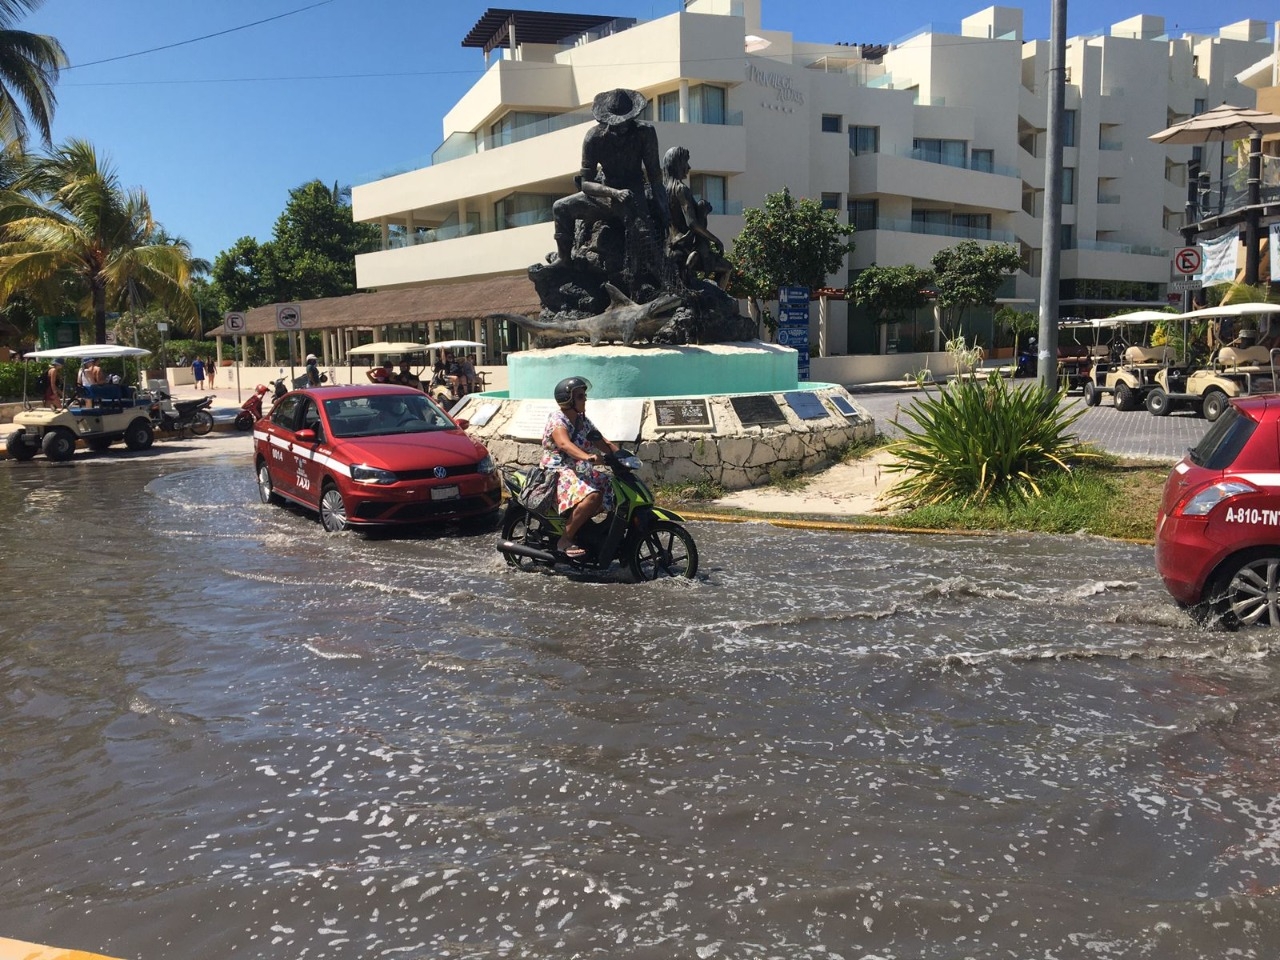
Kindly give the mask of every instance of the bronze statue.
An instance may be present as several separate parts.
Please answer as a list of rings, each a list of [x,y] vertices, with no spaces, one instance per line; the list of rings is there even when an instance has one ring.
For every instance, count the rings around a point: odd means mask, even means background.
[[[699,204],[688,186],[689,154],[683,147],[667,152],[672,165],[664,182],[655,126],[639,119],[648,102],[635,90],[615,89],[595,96],[592,108],[597,123],[584,136],[577,192],[556,201],[552,207],[556,251],[528,269],[542,305],[540,320],[523,324],[538,343],[555,343],[570,339],[590,339],[594,344],[617,338],[628,344],[638,339],[677,344],[749,340],[755,338],[755,323],[739,314],[737,301],[723,290],[730,273],[721,242],[707,228],[708,206]],[[699,272],[715,277],[716,283],[698,278]]]
[[[690,171],[689,150],[679,145],[669,149],[663,157],[664,184],[669,205],[668,249],[677,260],[678,272],[683,285],[690,288],[700,272],[711,276],[722,290],[726,288],[733,268],[725,258],[723,242],[708,229],[708,215],[712,207],[707,201],[697,199],[687,181]]]
[[[583,259],[607,260],[597,226],[612,226],[622,231],[626,262],[623,268],[632,290],[644,280],[660,281],[661,243],[665,233],[668,206],[659,165],[657,132],[652,124],[637,119],[648,103],[638,91],[617,89],[595,96],[592,109],[598,124],[584,136],[580,174],[574,179],[580,191],[555,202],[553,209],[558,260],[567,263],[573,256],[576,238],[580,236],[579,251]],[[608,262],[601,262],[610,273]]]

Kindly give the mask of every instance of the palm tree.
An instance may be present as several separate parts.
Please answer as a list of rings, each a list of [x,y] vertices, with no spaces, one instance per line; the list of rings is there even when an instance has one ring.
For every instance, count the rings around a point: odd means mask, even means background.
[[[189,290],[192,262],[189,246],[185,242],[155,243],[161,229],[152,216],[147,196],[141,189],[123,189],[114,170],[99,159],[91,143],[75,138],[54,149],[49,156],[34,158],[14,189],[0,191],[0,221],[5,227],[0,243],[0,303],[21,292],[38,301],[54,304],[72,288],[93,314],[95,342],[105,342],[107,306],[119,304],[131,283],[149,299],[162,304],[177,321],[190,322],[198,314]]]
[[[25,144],[28,134],[28,119],[33,123],[46,146],[51,144],[51,126],[56,100],[53,90],[61,69],[69,64],[60,44],[53,37],[12,29],[12,25],[23,15],[31,12],[43,5],[44,0],[0,0],[0,142]]]

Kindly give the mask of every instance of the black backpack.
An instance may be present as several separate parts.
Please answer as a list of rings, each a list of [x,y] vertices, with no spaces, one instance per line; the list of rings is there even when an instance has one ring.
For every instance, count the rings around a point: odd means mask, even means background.
[[[36,389],[42,394],[48,391],[51,382],[47,370],[40,373],[35,380]]]

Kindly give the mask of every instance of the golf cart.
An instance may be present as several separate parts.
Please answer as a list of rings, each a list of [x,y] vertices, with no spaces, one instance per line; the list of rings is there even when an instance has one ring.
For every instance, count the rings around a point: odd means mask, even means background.
[[[1099,331],[1109,329],[1111,333],[1109,355],[1106,359],[1099,358],[1092,366],[1089,377],[1084,384],[1084,402],[1090,406],[1100,405],[1103,395],[1111,393],[1116,410],[1131,411],[1142,408],[1148,393],[1156,386],[1156,374],[1173,363],[1175,358],[1173,348],[1144,346],[1150,342],[1150,324],[1164,322],[1176,316],[1162,311],[1145,310],[1118,316],[1090,321]]]
[[[148,449],[155,439],[150,415],[151,397],[145,394],[139,395],[134,387],[110,382],[92,387],[91,406],[73,397],[62,397],[58,409],[33,408],[24,398],[25,409],[13,417],[14,429],[6,439],[6,449],[11,457],[19,461],[31,460],[40,450],[52,461],[67,461],[73,456],[77,442],[82,439],[91,450],[104,451],[114,442],[123,440],[128,449],[136,451]],[[38,351],[27,354],[24,359],[51,361],[56,359],[121,358],[147,356],[151,351],[133,347],[95,344]]]
[[[1254,345],[1252,337],[1239,336],[1214,352],[1207,364],[1197,367],[1171,367],[1156,374],[1156,385],[1146,396],[1146,407],[1153,416],[1164,416],[1178,408],[1194,408],[1210,422],[1216,421],[1226,409],[1229,399],[1253,395],[1277,393],[1280,383],[1277,379],[1276,357],[1280,350]],[[1184,322],[1201,319],[1240,319],[1270,314],[1280,314],[1280,305],[1265,303],[1239,303],[1190,311],[1182,316]]]
[[[451,409],[467,392],[465,387],[461,390],[444,365],[445,352],[473,350],[479,351],[485,345],[477,341],[456,339],[429,343],[426,348],[437,352],[437,359],[428,391],[445,409]],[[482,392],[485,388],[482,375],[477,374],[478,388]],[[478,351],[472,365],[477,367],[481,364]]]
[[[380,359],[384,360],[393,356],[412,357],[416,369],[415,374],[423,383],[425,388],[426,381],[422,375],[427,372],[426,368],[428,345],[408,341],[398,342],[380,341],[355,347],[348,351],[349,365],[353,357],[371,357],[371,364],[376,366]],[[356,383],[353,369],[348,378],[349,382]]]
[[[1057,368],[1060,385],[1068,392],[1083,390],[1090,379],[1095,360],[1108,357],[1110,351],[1105,347],[1099,347],[1097,342],[1099,330],[1090,320],[1060,320],[1058,327],[1060,334],[1071,334],[1071,342],[1067,343],[1059,339]],[[1079,335],[1083,332],[1089,332],[1090,343],[1082,342]]]

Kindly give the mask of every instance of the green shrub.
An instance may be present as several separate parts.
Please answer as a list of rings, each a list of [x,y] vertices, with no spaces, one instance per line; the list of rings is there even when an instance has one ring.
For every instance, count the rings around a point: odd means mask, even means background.
[[[950,502],[981,503],[993,498],[1030,499],[1042,495],[1041,481],[1058,471],[1070,473],[1072,462],[1096,455],[1083,450],[1069,429],[1084,411],[1072,411],[1062,405],[1064,394],[1031,382],[1014,387],[996,374],[988,378],[964,377],[916,400],[904,412],[918,425],[915,430],[895,420],[905,437],[890,446],[897,459],[885,468],[905,475],[889,492],[890,498],[903,506],[923,506]]]

